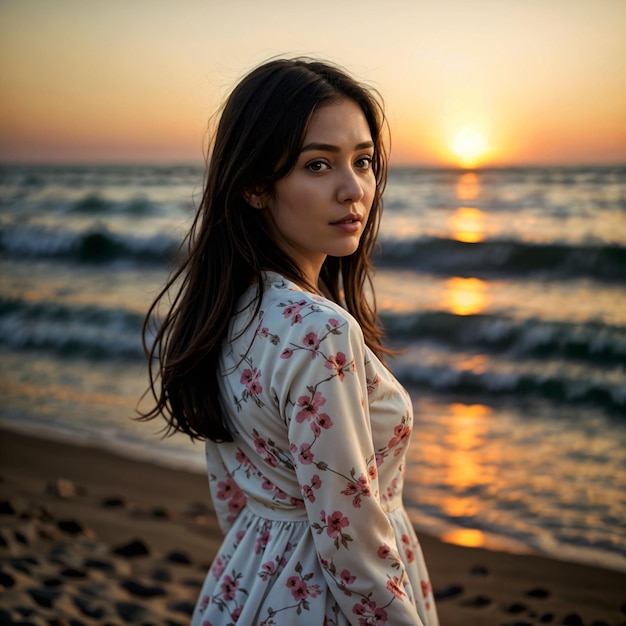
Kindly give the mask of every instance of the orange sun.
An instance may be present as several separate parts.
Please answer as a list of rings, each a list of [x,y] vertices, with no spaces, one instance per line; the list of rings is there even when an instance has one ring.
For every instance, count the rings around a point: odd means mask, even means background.
[[[458,131],[455,136],[452,143],[452,151],[458,159],[460,165],[468,168],[476,166],[484,155],[486,151],[487,147],[485,140],[481,134],[472,128],[467,127]]]

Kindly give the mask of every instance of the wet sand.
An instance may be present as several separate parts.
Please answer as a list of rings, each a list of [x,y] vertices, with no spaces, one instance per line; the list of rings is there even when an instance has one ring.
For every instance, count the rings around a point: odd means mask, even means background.
[[[206,477],[124,458],[101,450],[36,438],[0,429],[0,624],[22,624],[61,626],[138,624],[186,626],[205,575],[222,537],[210,501]],[[519,555],[451,545],[419,532],[433,582],[442,626],[523,626],[529,624],[582,625],[626,625],[626,573],[560,561],[540,556]]]

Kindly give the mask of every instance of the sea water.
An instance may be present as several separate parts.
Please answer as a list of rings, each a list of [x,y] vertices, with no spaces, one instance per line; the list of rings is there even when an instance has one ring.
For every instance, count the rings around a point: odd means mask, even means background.
[[[395,168],[390,172],[374,278],[378,305],[391,345],[402,351],[389,365],[413,396],[416,419],[407,470],[405,500],[416,526],[452,542],[510,550],[529,551],[626,570],[626,167],[544,168],[466,171]],[[176,249],[189,226],[202,189],[202,166],[0,166],[0,424],[29,433],[105,447],[133,457],[204,472],[203,449],[181,436],[160,440],[160,424],[135,422],[133,412],[148,383],[140,333],[146,310],[171,270]]]

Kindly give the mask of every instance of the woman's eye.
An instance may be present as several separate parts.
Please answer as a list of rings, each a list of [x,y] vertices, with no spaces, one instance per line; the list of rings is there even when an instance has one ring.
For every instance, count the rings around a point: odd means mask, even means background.
[[[357,167],[361,169],[368,169],[371,167],[372,161],[372,157],[370,156],[363,156],[365,157],[360,157],[356,162],[356,167]]]
[[[307,169],[313,172],[320,172],[324,171],[328,168],[328,164],[322,161],[315,161],[306,165]]]

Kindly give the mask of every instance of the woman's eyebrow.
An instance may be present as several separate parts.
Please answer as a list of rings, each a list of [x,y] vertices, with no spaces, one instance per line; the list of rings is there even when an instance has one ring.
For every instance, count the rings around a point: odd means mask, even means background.
[[[322,143],[317,143],[313,142],[306,145],[301,149],[301,153],[308,151],[323,151],[337,153],[341,151],[340,147],[335,145]],[[372,148],[374,147],[373,141],[368,141],[357,144],[354,148],[355,151]]]

